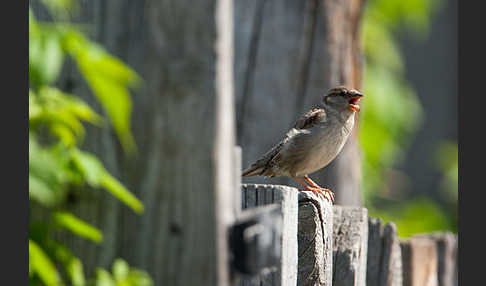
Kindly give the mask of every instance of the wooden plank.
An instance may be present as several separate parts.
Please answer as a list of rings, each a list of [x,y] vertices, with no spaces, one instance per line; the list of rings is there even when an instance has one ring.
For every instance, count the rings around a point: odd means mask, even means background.
[[[389,223],[383,227],[381,219],[369,218],[368,223],[367,275],[366,276],[367,286],[402,286],[402,269],[401,252],[396,227],[393,223]]]
[[[437,257],[438,263],[437,267],[438,283],[439,286],[452,286],[457,285],[457,236],[450,232],[434,232],[428,234],[418,235],[417,237],[429,238],[435,242],[437,249]]]
[[[350,207],[334,206],[333,221],[333,286],[366,286],[366,280],[367,254],[368,238],[368,228],[367,209],[359,207]]]
[[[380,278],[384,285],[401,286],[403,282],[402,266],[402,262],[400,244],[397,232],[396,224],[392,223],[388,223],[384,229],[384,250],[383,254],[382,267],[383,270]]]
[[[380,279],[382,269],[382,265],[383,239],[383,228],[381,219],[369,218],[368,223],[368,248],[367,257],[367,286],[375,286],[382,285]]]
[[[242,206],[242,196],[241,187],[241,179],[242,167],[241,162],[242,150],[240,146],[235,146],[234,149],[234,166],[235,164],[234,171],[235,171],[234,178],[235,190],[233,193],[234,199],[233,204],[234,202],[234,207],[233,209],[235,213],[235,217],[237,217],[241,214]]]
[[[309,285],[332,286],[332,255],[333,209],[331,203],[324,199],[318,198],[310,192],[299,192],[299,199],[298,232],[298,278],[297,285],[305,286]]]
[[[439,286],[458,286],[457,249],[457,236],[449,232],[444,233],[438,233],[434,235],[437,244],[438,250],[438,258],[439,262],[438,267],[438,278]]]
[[[435,241],[429,237],[417,236],[406,240],[401,241],[400,243],[402,254],[403,280],[403,286],[438,286],[438,262],[437,247]]]
[[[216,227],[215,235],[216,245],[216,281],[218,286],[227,286],[231,283],[229,242],[228,240],[230,227],[235,223],[237,214],[235,202],[239,201],[234,195],[240,192],[236,185],[235,165],[235,128],[233,73],[233,0],[216,0],[214,12],[216,36],[214,40],[216,57],[215,62],[215,122],[213,156],[213,174],[215,197],[214,212]],[[236,170],[241,171],[237,166]]]
[[[282,219],[283,217],[282,226],[283,231],[280,241],[282,253],[280,263],[275,269],[267,269],[259,275],[248,277],[240,277],[237,285],[296,285],[297,281],[297,237],[298,193],[297,189],[288,186],[272,185],[246,184],[242,184],[242,196],[243,200],[242,205],[247,209],[272,204],[279,204],[281,207]]]

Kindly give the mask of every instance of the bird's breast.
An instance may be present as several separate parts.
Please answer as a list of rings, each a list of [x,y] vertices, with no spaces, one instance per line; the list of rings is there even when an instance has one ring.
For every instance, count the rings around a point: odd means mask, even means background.
[[[297,176],[301,176],[312,173],[326,166],[339,154],[346,142],[349,136],[353,126],[347,122],[344,124],[334,124],[319,126],[317,126],[311,130],[314,136],[309,136],[309,142],[306,144],[308,149],[302,161],[296,166],[295,171]]]

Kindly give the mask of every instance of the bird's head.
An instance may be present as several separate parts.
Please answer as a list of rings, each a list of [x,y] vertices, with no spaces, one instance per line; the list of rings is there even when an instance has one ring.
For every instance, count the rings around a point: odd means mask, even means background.
[[[343,86],[339,86],[329,90],[327,94],[323,97],[324,104],[336,110],[341,112],[345,111],[349,111],[353,112],[355,111],[359,112],[361,107],[357,104],[360,98],[364,95],[353,89],[349,89]]]

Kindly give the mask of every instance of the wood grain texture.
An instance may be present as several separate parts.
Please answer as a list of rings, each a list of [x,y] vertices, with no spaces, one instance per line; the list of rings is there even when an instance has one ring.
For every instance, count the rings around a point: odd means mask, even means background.
[[[401,241],[400,245],[402,253],[403,279],[403,286],[438,286],[438,255],[436,243],[434,240],[429,237],[420,236],[416,236],[409,239]]]
[[[367,258],[368,236],[368,224],[367,209],[358,207],[348,207],[334,206],[333,215],[333,286],[366,286],[366,280]]]
[[[280,285],[285,286],[296,285],[297,281],[297,237],[298,193],[297,189],[291,187],[278,185],[242,184],[242,209],[247,209],[270,204],[280,204],[283,218],[283,231],[281,240],[282,254],[280,265],[274,269],[266,269],[265,272],[259,275],[248,277],[241,277],[237,283],[240,285],[266,285],[271,286]]]
[[[80,1],[80,14],[74,21],[87,23],[90,38],[98,42],[111,53],[125,61],[143,77],[143,84],[133,97],[132,114],[132,129],[138,149],[138,157],[129,157],[124,155],[111,128],[87,127],[87,135],[83,147],[97,155],[109,171],[132,191],[144,203],[145,213],[139,216],[104,191],[97,190],[86,196],[74,207],[74,213],[102,230],[104,235],[104,241],[98,245],[76,238],[69,234],[62,234],[58,238],[72,249],[83,261],[88,277],[92,277],[95,267],[109,268],[116,257],[124,258],[132,266],[148,271],[156,285],[215,285],[216,281],[215,174],[214,152],[216,121],[216,105],[218,89],[218,59],[225,52],[216,47],[221,35],[217,27],[216,11],[218,4],[226,1],[209,0],[197,1],[166,0],[160,1],[147,0],[137,1],[118,0],[94,1]],[[70,64],[63,69],[63,77],[59,82],[60,87],[71,86],[70,92],[80,96],[102,114],[100,107],[74,65]],[[230,73],[220,81],[224,87],[232,77]],[[235,122],[222,120],[224,124],[231,125]],[[225,101],[224,105],[231,108],[233,104]],[[231,11],[223,11],[223,15],[232,15]],[[228,172],[235,170],[229,162]],[[192,274],[187,275],[188,268]]]
[[[458,264],[457,259],[458,245],[457,236],[450,232],[446,232],[442,233],[433,234],[432,236],[436,241],[437,246],[438,250],[438,258],[439,262],[438,267],[438,278],[439,286],[458,286]]]
[[[237,142],[243,149],[243,168],[247,167],[280,140],[302,114],[320,101],[329,88],[339,84],[345,84],[359,89],[361,63],[361,50],[359,45],[358,30],[363,1],[359,0],[336,1],[330,0],[308,0],[302,1],[282,0],[251,0],[247,1],[235,1],[235,84],[237,127]],[[336,160],[327,167],[315,173],[313,177],[320,185],[336,190],[337,203],[347,205],[359,205],[361,201],[360,185],[361,179],[358,148],[354,134]],[[284,177],[268,180],[258,177],[248,179],[244,177],[243,182],[267,183],[297,186],[296,182]],[[352,19],[347,22],[342,19]]]
[[[429,238],[435,242],[437,249],[437,257],[438,263],[437,267],[438,283],[439,286],[453,286],[458,285],[457,274],[457,235],[450,232],[434,232],[429,234],[417,235],[417,237]]]
[[[333,246],[333,242],[332,238],[333,230],[333,208],[331,203],[324,199],[318,198],[310,192],[299,192],[299,199],[298,241],[298,278],[297,285],[304,286],[311,285],[328,286],[332,286],[333,260],[332,252]]]
[[[381,219],[369,218],[368,223],[368,234],[367,265],[366,286],[402,286],[402,265],[400,245],[396,227],[393,223],[389,223],[383,226]]]

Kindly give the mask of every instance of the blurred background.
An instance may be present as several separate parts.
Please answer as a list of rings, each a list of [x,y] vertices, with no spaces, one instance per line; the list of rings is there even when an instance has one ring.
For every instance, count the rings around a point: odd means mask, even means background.
[[[363,103],[365,107],[361,123],[360,137],[363,155],[363,189],[365,193],[365,204],[374,216],[386,218],[397,223],[399,236],[406,237],[416,233],[440,229],[447,229],[457,232],[458,167],[457,134],[457,1],[409,1],[399,8],[386,1],[369,1],[379,6],[374,9],[383,11],[381,16],[376,16],[378,20],[387,19],[390,34],[369,30],[368,39],[365,20],[364,37],[365,56],[371,58],[365,65],[363,87],[365,93],[371,95],[371,99]],[[371,23],[372,16],[364,17]],[[381,104],[374,100],[384,100]],[[380,49],[377,45],[388,47]]]
[[[198,49],[212,51],[213,46],[206,41],[207,35],[198,33],[197,25],[206,24],[206,19],[191,11],[192,21],[180,16],[187,13],[183,2],[165,4],[151,1],[109,1],[29,0],[29,277],[31,285],[159,285],[162,281],[175,281],[184,286],[180,271],[174,265],[185,259],[177,256],[185,244],[197,245],[197,235],[184,236],[187,222],[210,228],[207,223],[185,215],[181,209],[194,206],[173,188],[185,183],[197,186],[198,178],[187,179],[173,171],[188,162],[200,162],[208,158],[190,158],[184,148],[199,148],[172,125],[190,126],[173,107],[196,104],[182,95],[197,96],[206,86],[203,80],[213,71],[204,69],[206,58],[196,58],[191,66],[183,62]],[[279,140],[303,112],[319,101],[326,90],[339,83],[353,86],[365,93],[354,136],[331,166],[310,175],[321,185],[331,188],[341,205],[362,205],[368,208],[369,215],[396,223],[400,237],[437,230],[457,231],[458,169],[457,136],[457,2],[452,0],[366,0],[350,14],[338,7],[322,5],[328,1],[234,1],[234,78],[236,143],[242,147],[242,168],[246,167]],[[245,178],[243,182],[296,185],[287,178]],[[210,11],[214,6],[201,4],[194,11]],[[205,200],[197,192],[188,191],[195,200]],[[204,112],[196,115],[203,120],[214,115]],[[200,206],[200,213],[208,212],[210,204]],[[187,46],[194,38],[201,46]],[[342,31],[353,31],[349,41]],[[340,47],[330,40],[346,44]]]

